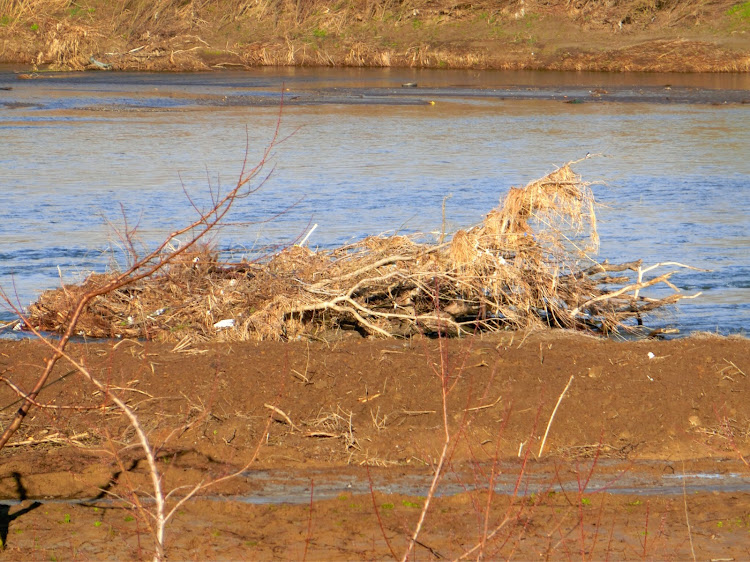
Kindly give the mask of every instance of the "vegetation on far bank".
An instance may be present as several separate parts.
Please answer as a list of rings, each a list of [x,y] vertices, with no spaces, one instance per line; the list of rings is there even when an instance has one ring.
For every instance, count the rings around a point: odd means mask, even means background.
[[[271,65],[589,70],[612,71],[746,71],[750,69],[750,2],[694,0],[604,0],[512,0],[465,2],[450,0],[355,0],[331,2],[320,0],[133,0],[118,3],[100,0],[0,0],[0,62],[56,69],[112,68],[122,70],[190,70]]]

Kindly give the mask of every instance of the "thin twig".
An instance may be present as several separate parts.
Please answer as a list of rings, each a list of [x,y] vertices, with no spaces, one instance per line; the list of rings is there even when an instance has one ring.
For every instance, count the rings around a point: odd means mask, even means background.
[[[289,416],[277,407],[269,404],[264,404],[264,408],[265,407],[271,410],[276,413],[283,418],[284,422],[288,425],[294,430],[302,431],[292,422]]]
[[[305,546],[303,556],[303,562],[306,560],[309,544],[311,539],[312,529],[313,508],[314,490],[314,479],[311,478],[310,483],[310,500],[309,505],[308,524],[307,533],[305,541]]]
[[[38,408],[42,409],[65,410],[83,411],[100,410],[106,409],[107,406],[103,403],[98,406],[72,406],[64,405],[42,404],[32,398],[11,382],[4,377],[0,375],[0,381],[5,383],[8,386],[22,399],[29,402]]]
[[[84,445],[77,440],[89,437],[89,433],[84,431],[83,433],[75,434],[68,437],[60,437],[59,433],[54,434],[40,439],[35,439],[32,437],[22,441],[11,442],[6,445],[8,447],[19,447],[24,446],[45,444],[49,443],[58,444],[67,444],[72,443],[79,446],[83,446]]]
[[[494,406],[499,403],[502,397],[503,396],[499,396],[495,402],[486,405],[468,408],[464,409],[465,412],[482,410],[485,409],[490,408]]]
[[[687,503],[686,484],[684,460],[682,461],[683,475],[682,481],[683,487],[683,499],[685,516],[690,546],[692,558],[694,562],[696,561],[696,555],[693,542],[691,524],[690,526],[688,507]]]
[[[574,378],[574,375],[571,375],[570,379],[562,392],[559,397],[555,407],[548,422],[544,436],[539,451],[538,458],[541,458],[552,423],[558,409],[562,400],[570,386]]]

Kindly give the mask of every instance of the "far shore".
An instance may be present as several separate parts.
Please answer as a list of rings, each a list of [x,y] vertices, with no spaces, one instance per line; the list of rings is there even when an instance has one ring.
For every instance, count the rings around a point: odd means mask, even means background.
[[[272,7],[263,2],[139,2],[135,5],[89,0],[74,3],[46,2],[0,4],[0,64],[18,65],[31,70],[70,70],[193,71],[219,69],[243,69],[267,66],[538,70],[622,72],[746,72],[750,70],[750,3],[727,1],[645,2],[626,0],[617,3],[520,0],[508,0],[487,5],[438,2],[383,3],[359,4],[342,2],[332,6],[318,0],[304,3],[281,3]]]

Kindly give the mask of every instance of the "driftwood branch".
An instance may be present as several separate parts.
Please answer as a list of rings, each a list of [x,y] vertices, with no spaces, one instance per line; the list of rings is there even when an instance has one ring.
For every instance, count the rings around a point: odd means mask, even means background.
[[[419,333],[455,335],[508,328],[523,329],[543,325],[606,332],[628,327],[628,322],[642,323],[642,315],[692,296],[683,295],[671,279],[677,270],[690,267],[672,260],[645,267],[641,259],[624,263],[595,262],[590,253],[598,241],[593,199],[589,186],[566,165],[522,189],[512,188],[502,206],[491,211],[480,225],[456,232],[448,243],[428,244],[407,236],[372,237],[332,250],[314,252],[301,245],[291,246],[262,263],[223,263],[209,249],[172,256],[167,266],[145,277],[139,276],[123,290],[105,292],[121,282],[115,275],[93,285],[97,292],[76,315],[78,329],[93,337],[139,337],[177,342],[184,341],[314,338],[325,332],[352,328],[377,337],[401,337]],[[30,308],[30,322],[48,331],[65,331],[70,320],[60,321],[60,313],[80,292],[90,293],[90,285],[46,293]],[[656,285],[667,287],[673,294],[654,300],[641,293]],[[664,266],[678,267],[673,271],[648,278],[655,269]],[[200,220],[211,221],[221,218],[213,210]]]

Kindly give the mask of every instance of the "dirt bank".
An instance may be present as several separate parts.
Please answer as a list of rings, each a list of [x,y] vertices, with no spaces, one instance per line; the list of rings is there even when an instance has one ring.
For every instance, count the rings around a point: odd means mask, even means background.
[[[743,486],[750,472],[740,456],[750,454],[747,399],[750,347],[748,339],[705,336],[669,341],[614,342],[557,330],[457,339],[370,340],[356,336],[334,343],[263,343],[205,344],[178,352],[166,345],[131,341],[72,345],[68,350],[133,407],[157,451],[166,491],[227,475],[255,458],[245,475],[219,483],[183,506],[168,528],[167,548],[174,558],[373,558],[401,555],[414,528],[445,442],[444,418],[451,436],[441,489],[446,494],[429,507],[418,556],[455,557],[485,540],[485,554],[502,557],[578,556],[581,549],[595,558],[690,557],[692,546],[699,557],[745,557],[750,502]],[[146,518],[123,502],[149,490],[148,470],[130,426],[103,395],[61,364],[39,402],[80,409],[35,409],[10,445],[0,452],[0,495],[22,503],[0,508],[0,530],[9,558],[92,557],[149,557],[152,551]],[[47,351],[40,341],[0,341],[1,375],[24,390],[40,374]],[[679,478],[682,473],[722,475],[735,479],[735,487],[695,488],[703,477]],[[0,389],[3,426],[13,416],[17,394],[5,384]],[[488,482],[500,485],[503,492],[487,501]],[[55,503],[62,498],[96,499],[79,504]],[[447,392],[443,418],[443,387]]]
[[[278,3],[223,0],[216,2],[151,2],[143,0],[115,3],[98,0],[38,0],[29,2],[0,2],[0,62],[55,69],[188,70],[276,65],[586,70],[611,71],[733,72],[750,70],[750,4],[727,0],[652,1],[632,0],[613,2],[513,0],[473,3],[417,0],[403,3],[344,2],[332,5],[318,0],[303,3],[284,1]]]

